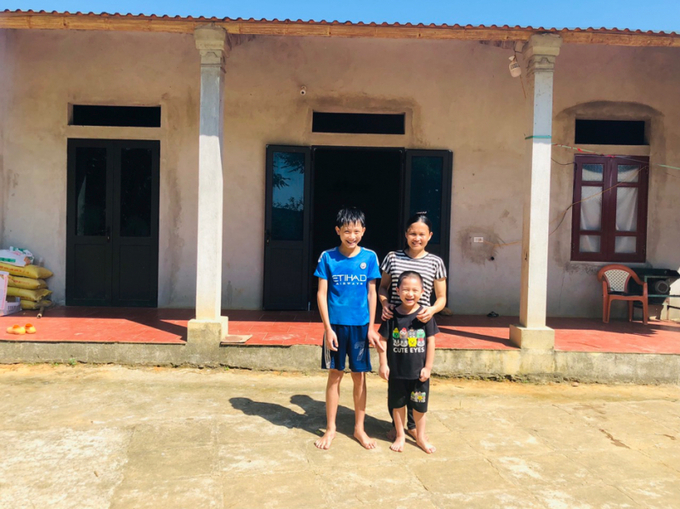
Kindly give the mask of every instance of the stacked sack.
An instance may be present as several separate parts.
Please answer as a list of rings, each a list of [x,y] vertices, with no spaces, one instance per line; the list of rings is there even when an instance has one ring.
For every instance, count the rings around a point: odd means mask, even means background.
[[[48,289],[45,280],[54,275],[49,269],[32,264],[33,258],[29,251],[10,248],[10,250],[0,250],[0,270],[9,273],[7,296],[20,298],[21,309],[37,309],[50,306],[52,301],[46,299],[52,292]],[[11,260],[9,253],[16,254],[21,253],[27,255]]]

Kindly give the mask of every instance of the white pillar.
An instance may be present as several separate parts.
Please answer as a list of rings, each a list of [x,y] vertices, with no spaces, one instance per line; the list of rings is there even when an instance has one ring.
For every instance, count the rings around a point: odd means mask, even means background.
[[[553,77],[555,60],[559,52],[562,40],[558,35],[541,34],[532,36],[522,52],[527,63],[528,99],[526,130],[526,164],[523,226],[520,325],[510,327],[510,339],[523,348],[550,350],[554,348],[554,331],[546,326],[550,193],[553,102]]]
[[[196,29],[194,33],[195,43],[201,57],[200,72],[200,117],[198,183],[198,199],[196,309],[196,319],[189,323],[189,341],[208,341],[213,344],[227,334],[226,320],[221,317],[222,271],[223,204],[223,164],[222,157],[223,135],[223,97],[226,51],[225,50],[226,32],[223,28],[214,26],[204,26]]]

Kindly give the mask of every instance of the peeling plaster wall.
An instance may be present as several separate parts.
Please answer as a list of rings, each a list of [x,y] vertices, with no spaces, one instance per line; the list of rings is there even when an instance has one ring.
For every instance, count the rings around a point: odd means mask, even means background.
[[[648,127],[649,147],[612,147],[602,146],[598,149],[605,153],[645,155],[646,149],[650,158],[650,171],[648,205],[647,263],[638,265],[677,269],[680,265],[680,171],[660,168],[654,164],[680,165],[680,106],[677,89],[680,78],[680,53],[677,49],[565,45],[556,61],[553,137],[556,143],[574,146],[574,118],[625,120],[646,120]],[[554,316],[600,316],[602,304],[601,288],[594,275],[606,263],[570,262],[571,234],[571,210],[561,226],[550,239],[548,314]],[[573,190],[573,165],[553,163],[551,189],[551,219],[559,216],[571,203]],[[554,161],[573,164],[574,152],[556,147],[553,151]],[[680,283],[673,285],[673,293],[680,293]]]
[[[14,31],[9,35],[15,90],[7,116],[5,139],[4,179],[10,186],[4,209],[4,243],[29,247],[56,274],[48,282],[57,303],[64,300],[66,254],[66,218],[67,138],[159,139],[161,143],[159,306],[192,306],[195,298],[196,201],[197,195],[199,60],[192,36],[117,32],[41,31]],[[68,126],[69,104],[162,105],[162,129]]]

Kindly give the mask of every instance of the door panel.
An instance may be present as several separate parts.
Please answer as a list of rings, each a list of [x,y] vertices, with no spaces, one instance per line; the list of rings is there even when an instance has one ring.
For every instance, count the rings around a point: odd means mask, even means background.
[[[147,301],[151,301],[155,298],[154,291],[155,282],[154,277],[155,270],[151,262],[154,255],[154,251],[152,246],[128,245],[121,245],[119,251],[120,254],[118,267],[120,272],[125,277],[120,277],[118,291],[120,301],[125,303],[120,305],[133,306],[138,302],[142,303]]]
[[[404,223],[417,212],[426,212],[433,224],[433,235],[427,247],[428,251],[438,255],[443,259],[448,270],[449,252],[452,168],[452,155],[451,151],[429,150],[406,150],[405,188]]]
[[[160,144],[154,141],[118,140],[73,140],[68,141],[67,248],[66,301],[68,305],[131,306],[155,307],[157,303],[158,265],[158,201]]]
[[[307,309],[309,300],[308,289],[309,267],[308,244],[309,240],[310,150],[304,147],[267,146],[265,234],[264,287],[264,309]]]
[[[115,177],[115,200],[112,245],[113,251],[113,293],[119,306],[155,307],[157,303],[158,263],[158,210],[159,160],[157,146],[146,142],[129,142],[119,148],[115,153],[120,162],[114,166],[119,169]]]
[[[110,299],[110,275],[107,271],[107,254],[106,245],[79,243],[72,247],[69,263],[72,267],[77,267],[77,276],[67,285],[67,304],[71,304],[70,300],[88,302],[92,305],[105,305]]]
[[[105,305],[111,300],[111,269],[110,226],[112,219],[112,211],[111,202],[113,194],[112,175],[108,168],[112,166],[111,151],[104,146],[87,143],[74,143],[68,142],[68,183],[67,200],[68,204],[67,225],[67,275],[66,298],[67,304]]]

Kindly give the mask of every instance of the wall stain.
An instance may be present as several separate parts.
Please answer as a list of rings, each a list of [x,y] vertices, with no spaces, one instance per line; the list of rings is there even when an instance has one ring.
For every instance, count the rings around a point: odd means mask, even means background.
[[[477,226],[473,226],[460,232],[458,236],[458,242],[462,257],[466,260],[479,265],[483,265],[492,260],[490,259],[496,256],[497,250],[504,242],[493,230],[486,228]],[[480,243],[473,243],[471,238],[480,236],[484,238],[484,242]]]

